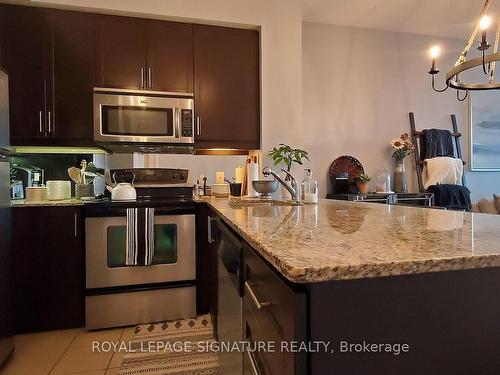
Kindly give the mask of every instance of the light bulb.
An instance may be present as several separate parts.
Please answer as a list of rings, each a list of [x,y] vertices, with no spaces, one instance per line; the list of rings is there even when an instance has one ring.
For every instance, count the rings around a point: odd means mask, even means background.
[[[481,18],[480,22],[480,26],[481,30],[485,30],[489,27],[490,23],[490,18],[486,15],[485,15]]]
[[[434,59],[438,57],[440,51],[438,46],[433,46],[430,51],[431,57]]]

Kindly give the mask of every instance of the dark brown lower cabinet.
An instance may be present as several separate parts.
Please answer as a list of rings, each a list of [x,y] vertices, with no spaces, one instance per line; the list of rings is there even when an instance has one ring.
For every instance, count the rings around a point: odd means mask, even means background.
[[[391,375],[412,374],[443,375],[498,374],[500,367],[498,352],[500,339],[500,267],[348,280],[338,280],[314,283],[294,283],[287,280],[255,250],[244,243],[243,250],[243,270],[244,292],[242,304],[243,314],[243,339],[251,344],[262,343],[274,343],[274,350],[247,350],[244,354],[244,375],[281,375],[328,374],[351,375]],[[300,350],[290,351],[294,342]]]
[[[306,342],[306,296],[304,292],[291,289],[283,279],[247,245],[243,247],[244,280],[243,315],[243,331],[244,339],[252,343],[266,342],[275,345],[273,350],[248,351],[244,353],[244,375],[253,375],[255,366],[261,375],[275,375],[306,374],[306,367],[307,357],[306,353],[295,353],[285,350],[281,350],[282,346],[294,342]]]
[[[213,220],[217,215],[205,204],[197,204],[196,227],[196,241],[197,247],[196,258],[197,302],[197,314],[203,314],[210,313],[215,316],[217,303],[217,251],[215,242],[213,236]]]
[[[84,256],[82,214],[81,207],[17,207],[12,210],[13,236],[12,240],[14,265],[13,270],[14,310],[16,333],[22,333],[84,326]]]

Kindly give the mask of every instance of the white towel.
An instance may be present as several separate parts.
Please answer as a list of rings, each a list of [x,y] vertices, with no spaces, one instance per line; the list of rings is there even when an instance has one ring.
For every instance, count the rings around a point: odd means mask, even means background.
[[[447,184],[460,185],[463,172],[463,163],[461,159],[448,157],[434,157],[436,158],[425,159],[426,164],[425,165],[423,171],[424,188],[426,189],[430,186],[438,184]]]
[[[146,208],[145,211],[145,265],[147,266],[153,263],[155,248],[155,244],[154,221],[154,208]]]
[[[131,208],[127,208],[126,212],[127,220],[127,230],[126,253],[126,260],[125,264],[128,266],[132,266],[137,265],[138,247],[137,224],[137,209]]]

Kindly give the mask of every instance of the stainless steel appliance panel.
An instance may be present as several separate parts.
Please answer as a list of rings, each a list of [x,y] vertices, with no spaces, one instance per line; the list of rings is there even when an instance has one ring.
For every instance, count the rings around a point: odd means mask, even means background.
[[[155,216],[155,224],[176,224],[177,244],[177,259],[175,263],[145,266],[133,266],[112,268],[108,267],[108,228],[115,226],[126,226],[126,216],[112,217],[91,217],[86,219],[86,289],[147,284],[175,281],[195,280],[196,276],[195,255],[195,215],[188,215],[161,215]]]
[[[11,270],[11,224],[10,193],[10,166],[9,153],[7,149],[9,145],[8,81],[8,75],[0,69],[0,229],[1,227],[0,236],[0,365],[3,363],[14,348],[12,336],[13,332],[11,294],[10,274]]]
[[[180,144],[194,144],[194,99],[187,97],[167,97],[134,92],[128,94],[122,93],[106,93],[96,91],[94,95],[94,141],[102,143],[137,143],[143,145],[159,143]],[[107,130],[105,124],[107,120],[112,121],[115,132]],[[105,117],[106,111],[111,111],[109,115]],[[158,132],[162,127],[164,132]]]
[[[106,294],[86,297],[86,328],[90,330],[139,324],[189,318],[196,316],[196,286],[162,289]]]

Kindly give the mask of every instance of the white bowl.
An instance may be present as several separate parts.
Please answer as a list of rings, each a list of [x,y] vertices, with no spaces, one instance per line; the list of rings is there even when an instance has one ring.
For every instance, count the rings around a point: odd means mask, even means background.
[[[69,181],[59,180],[51,180],[46,182],[47,192],[47,200],[62,200],[71,197],[71,186]],[[69,184],[69,193],[68,190],[68,182]]]
[[[229,196],[229,190],[230,192],[229,184],[227,183],[223,183],[221,184],[213,184],[212,187],[212,195],[219,198],[225,198]]]

